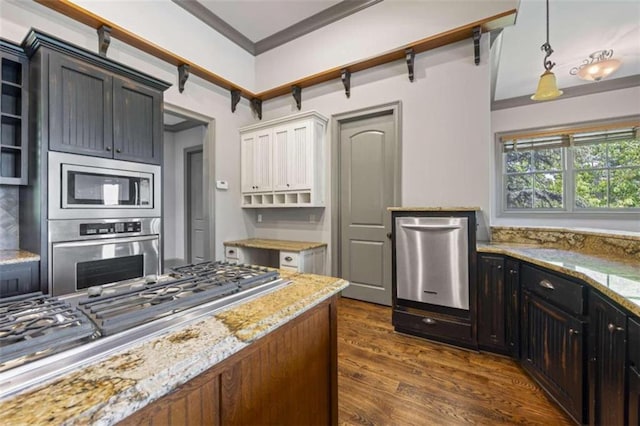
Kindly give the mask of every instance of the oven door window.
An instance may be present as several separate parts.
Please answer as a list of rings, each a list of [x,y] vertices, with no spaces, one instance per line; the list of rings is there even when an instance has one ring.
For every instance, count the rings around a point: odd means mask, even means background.
[[[105,284],[140,277],[144,275],[144,256],[141,254],[129,256],[101,260],[96,260],[77,263],[76,267],[77,285],[77,290],[81,290],[93,286]]]
[[[104,207],[152,207],[151,190],[152,185],[151,177],[95,173],[75,170],[66,170],[66,177],[67,186],[65,207],[89,207],[93,206]]]

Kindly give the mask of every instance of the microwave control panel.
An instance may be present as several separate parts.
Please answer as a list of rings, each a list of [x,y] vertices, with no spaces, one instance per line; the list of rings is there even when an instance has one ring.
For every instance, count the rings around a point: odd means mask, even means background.
[[[141,232],[141,222],[116,222],[112,223],[92,223],[80,224],[80,236],[95,235],[106,235],[110,234],[133,233]]]

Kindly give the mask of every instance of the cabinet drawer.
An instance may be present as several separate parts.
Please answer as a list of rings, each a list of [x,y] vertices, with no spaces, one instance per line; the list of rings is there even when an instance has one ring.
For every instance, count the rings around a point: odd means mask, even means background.
[[[640,319],[636,319],[628,318],[628,344],[629,364],[637,370],[635,371],[640,371]]]
[[[239,258],[239,249],[236,247],[229,246],[225,246],[225,258],[228,259],[238,260]]]
[[[407,331],[417,333],[427,337],[431,336],[453,341],[467,343],[472,343],[472,329],[470,324],[455,321],[436,316],[422,315],[396,310],[393,313],[393,324],[397,331]]]
[[[295,252],[285,252],[281,251],[280,254],[280,266],[288,266],[297,268],[299,265],[299,253]]]
[[[524,287],[533,293],[538,295],[558,306],[573,314],[580,315],[584,314],[585,299],[584,294],[585,290],[584,286],[578,284],[554,274],[531,267],[527,265],[522,265],[521,272],[521,282]]]

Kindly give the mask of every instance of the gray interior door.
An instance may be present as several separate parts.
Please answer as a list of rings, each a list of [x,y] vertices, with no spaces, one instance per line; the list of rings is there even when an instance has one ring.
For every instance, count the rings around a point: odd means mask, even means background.
[[[390,216],[386,209],[394,204],[394,178],[397,150],[397,146],[394,117],[391,113],[378,116],[340,123],[340,208],[340,275],[352,284],[342,292],[344,296],[391,306],[391,241],[387,236],[391,229]]]
[[[188,236],[187,246],[188,250],[187,255],[187,260],[192,263],[201,262],[205,260],[205,245],[207,242],[207,221],[205,215],[203,185],[203,150],[191,151],[187,153],[187,166],[186,170],[187,178],[187,203],[188,209],[187,216]]]

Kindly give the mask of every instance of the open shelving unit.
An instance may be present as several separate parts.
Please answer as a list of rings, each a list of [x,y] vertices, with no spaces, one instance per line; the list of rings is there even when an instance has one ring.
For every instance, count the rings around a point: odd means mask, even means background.
[[[27,58],[22,52],[20,48],[0,39],[0,59],[1,63],[0,82],[1,89],[0,112],[0,184],[26,185],[28,181],[28,152],[27,147],[28,143],[27,132],[28,80],[27,76],[28,68]]]

